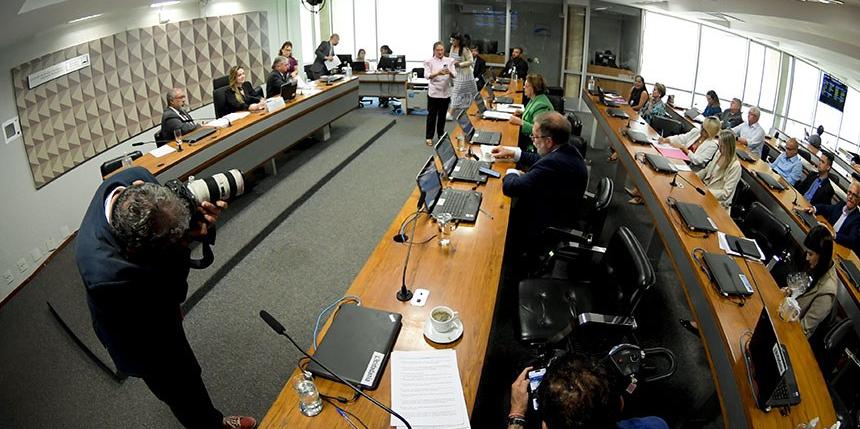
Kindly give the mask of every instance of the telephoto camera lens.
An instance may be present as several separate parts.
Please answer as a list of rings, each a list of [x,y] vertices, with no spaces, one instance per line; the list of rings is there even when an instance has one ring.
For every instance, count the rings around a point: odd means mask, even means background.
[[[192,179],[188,181],[187,188],[199,205],[206,201],[229,200],[243,194],[245,190],[244,174],[238,169],[232,169],[222,173],[217,173],[210,177],[202,179]]]

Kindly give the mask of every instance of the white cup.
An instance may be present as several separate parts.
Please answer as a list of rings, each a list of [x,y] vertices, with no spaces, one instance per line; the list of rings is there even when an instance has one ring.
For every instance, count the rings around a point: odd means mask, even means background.
[[[448,332],[455,328],[455,323],[459,318],[459,313],[446,306],[438,306],[431,309],[429,319],[434,330],[434,331],[442,333]]]

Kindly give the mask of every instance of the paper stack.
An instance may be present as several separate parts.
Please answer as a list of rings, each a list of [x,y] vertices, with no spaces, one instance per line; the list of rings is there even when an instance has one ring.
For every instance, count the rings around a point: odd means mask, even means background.
[[[470,429],[470,424],[458,368],[456,352],[450,349],[427,351],[393,351],[391,357],[391,369],[392,409],[407,419],[413,428],[438,429]],[[405,429],[405,424],[392,415],[390,425]]]

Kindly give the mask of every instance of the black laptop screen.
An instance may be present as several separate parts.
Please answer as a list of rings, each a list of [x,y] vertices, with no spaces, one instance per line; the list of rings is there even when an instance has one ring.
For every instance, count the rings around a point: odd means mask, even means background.
[[[480,113],[484,113],[487,109],[484,100],[480,95],[480,92],[478,96],[475,100],[477,106]]]
[[[433,157],[431,156],[417,176],[417,184],[424,198],[423,203],[424,207],[426,207],[428,211],[432,211],[436,200],[441,190],[442,184],[437,170],[436,170]]]
[[[468,118],[468,114],[464,109],[457,117],[458,124],[462,130],[465,137],[470,140],[472,135],[473,129],[470,119]]]
[[[766,308],[761,313],[749,344],[749,351],[755,374],[754,382],[757,388],[757,397],[765,399],[771,396],[780,380],[782,374],[785,370],[784,363],[785,361],[778,340],[775,329]]]
[[[435,147],[436,152],[439,157],[442,164],[442,168],[447,177],[450,177],[457,161],[457,155],[447,133],[440,138]]]

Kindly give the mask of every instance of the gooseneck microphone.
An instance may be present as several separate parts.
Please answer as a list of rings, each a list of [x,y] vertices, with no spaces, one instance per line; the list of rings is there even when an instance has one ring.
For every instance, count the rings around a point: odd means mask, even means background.
[[[286,329],[281,323],[265,310],[260,310],[259,315],[269,326],[274,331],[278,334],[286,337],[295,348],[306,357],[318,365],[324,370],[334,377],[338,381],[346,385],[360,395],[366,398],[372,403],[383,410],[392,415],[404,423],[408,429],[413,429],[408,421],[399,414],[373,398],[364,393],[363,391],[341,377],[310,355],[302,348],[286,333]]]
[[[402,281],[401,286],[396,295],[397,300],[403,302],[411,301],[413,295],[412,291],[407,288],[406,279],[406,274],[409,260],[414,242],[417,223],[420,216],[420,212],[415,215],[412,221],[413,223],[412,234],[411,232],[412,239],[408,243],[408,248],[402,272]]]

